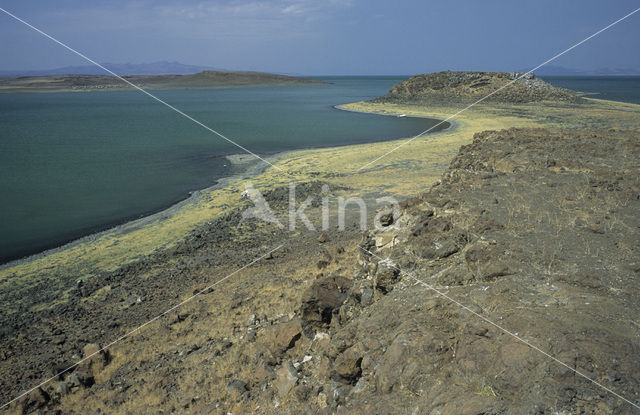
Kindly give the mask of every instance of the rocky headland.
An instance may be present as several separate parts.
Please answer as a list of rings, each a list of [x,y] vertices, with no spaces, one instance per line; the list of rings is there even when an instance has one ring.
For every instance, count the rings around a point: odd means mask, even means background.
[[[421,103],[425,104],[447,102],[472,103],[490,94],[484,101],[498,103],[520,103],[546,101],[556,101],[573,103],[584,102],[575,92],[556,87],[536,77],[533,73],[525,74],[517,72],[482,72],[460,71],[444,71],[442,72],[416,75],[394,86],[387,95],[378,99],[379,102],[411,103]]]

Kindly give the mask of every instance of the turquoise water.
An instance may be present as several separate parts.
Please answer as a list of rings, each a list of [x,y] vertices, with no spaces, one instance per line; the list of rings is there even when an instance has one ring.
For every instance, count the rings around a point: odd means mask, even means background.
[[[223,156],[242,151],[137,91],[114,91],[108,92],[29,94],[0,94],[0,262],[38,252],[85,235],[164,208],[186,197],[188,192],[210,186],[218,179],[232,173],[232,168]],[[330,78],[331,85],[320,85],[223,89],[154,91],[157,96],[256,153],[265,155],[291,149],[348,144],[412,136],[433,126],[434,120],[390,117],[350,113],[334,109],[332,105],[374,98],[385,94],[391,86],[404,78],[360,78]]]

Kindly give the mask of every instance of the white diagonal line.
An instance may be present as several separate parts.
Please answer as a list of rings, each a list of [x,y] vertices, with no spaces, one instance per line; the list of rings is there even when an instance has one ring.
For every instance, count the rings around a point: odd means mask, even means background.
[[[71,370],[96,355],[103,352],[114,345],[135,333],[174,310],[189,302],[203,293],[230,278],[239,272],[251,266],[283,246],[285,244],[280,244],[275,248],[250,262],[221,279],[197,292],[190,297],[172,307],[134,329],[119,337],[97,351],[87,356],[65,369],[59,372],[11,400],[0,406],[1,409],[20,399],[35,390],[55,379],[61,375]]]
[[[20,18],[0,7],[0,10],[9,16],[27,26],[77,55],[112,75],[122,81],[145,94],[160,103],[193,122],[239,148],[258,159],[279,170],[282,171],[282,169],[278,167],[217,131],[211,128],[194,118],[135,84],[124,78],[64,43],[46,33]]]
[[[640,410],[640,406],[625,398],[609,388],[605,386],[581,372],[571,367],[538,347],[532,344],[516,334],[506,329],[465,305],[456,300],[445,293],[420,279],[392,264],[387,261],[387,264],[413,280],[431,290],[437,294],[460,307],[512,337],[536,351],[573,372],[592,383],[606,391],[636,408]],[[362,250],[383,261],[385,259],[364,248],[360,247]]]
[[[615,25],[626,19],[640,10],[640,8],[638,8],[596,32],[570,47],[552,57],[525,73],[514,79],[513,80],[476,101],[442,121],[399,145],[386,153],[371,161],[359,168],[358,172],[382,159],[391,153],[408,144],[446,122],[456,117],[470,108],[490,97],[501,90],[507,87],[538,69],[577,47],[603,32]]]

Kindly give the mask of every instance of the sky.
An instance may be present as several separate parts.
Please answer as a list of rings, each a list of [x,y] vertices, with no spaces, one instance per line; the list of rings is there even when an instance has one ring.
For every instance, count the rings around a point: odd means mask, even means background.
[[[139,63],[170,61],[234,70],[249,70],[308,75],[403,75],[446,70],[515,70],[530,69],[639,7],[640,1],[546,0],[531,1],[325,0],[216,0],[212,1],[82,0],[0,0],[0,6],[98,62]],[[88,64],[80,58],[0,11],[0,71],[45,69]],[[639,12],[556,60],[553,65],[583,70],[605,68],[640,68],[640,16]]]

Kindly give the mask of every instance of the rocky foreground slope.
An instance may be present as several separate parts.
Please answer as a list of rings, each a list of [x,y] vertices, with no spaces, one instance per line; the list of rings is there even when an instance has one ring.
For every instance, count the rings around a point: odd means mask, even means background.
[[[472,144],[462,147],[440,182],[427,192],[402,203],[400,215],[383,217],[384,230],[365,234],[354,247],[338,231],[299,241],[269,258],[269,272],[259,266],[232,291],[216,289],[195,305],[168,316],[168,324],[148,332],[127,349],[115,349],[20,401],[25,411],[47,408],[69,413],[88,411],[141,413],[390,414],[634,414],[638,409],[610,391],[640,406],[640,259],[640,138],[637,132],[513,129],[476,134]],[[208,237],[203,233],[199,239],[204,247]]]
[[[554,86],[536,77],[533,73],[527,74],[516,72],[481,72],[459,71],[445,71],[413,76],[407,80],[395,85],[386,96],[378,99],[383,102],[410,103],[472,102],[485,97],[487,102],[522,103],[544,101],[556,101],[576,103],[583,101],[574,92]]]
[[[637,133],[606,131],[511,130],[478,134],[471,145],[463,147],[439,185],[406,203],[400,217],[385,231],[364,236],[357,266],[328,275],[320,275],[302,296],[297,316],[282,323],[256,338],[266,346],[264,354],[253,359],[254,364],[265,368],[263,377],[241,380],[247,384],[239,399],[260,401],[265,413],[548,414],[636,413],[638,409],[576,373],[573,369],[639,405],[640,381],[639,340],[640,210],[640,141]],[[566,367],[544,355],[541,350],[562,361]],[[479,315],[502,327],[504,331],[482,319]],[[284,409],[273,409],[275,401]]]

